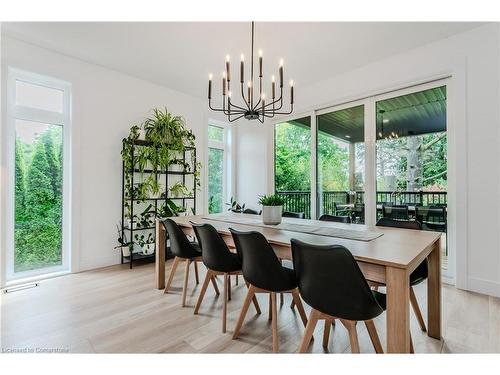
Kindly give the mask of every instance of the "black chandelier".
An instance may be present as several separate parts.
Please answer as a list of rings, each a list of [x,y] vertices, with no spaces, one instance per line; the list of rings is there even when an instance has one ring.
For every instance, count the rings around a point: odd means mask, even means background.
[[[236,104],[232,103],[230,60],[229,54],[226,57],[226,70],[222,74],[222,108],[215,108],[211,106],[212,82],[212,74],[209,75],[208,90],[208,100],[209,108],[215,111],[222,112],[228,116],[228,120],[232,122],[244,117],[249,120],[253,120],[258,119],[262,124],[266,118],[272,118],[276,115],[287,114],[291,114],[293,110],[294,98],[294,92],[293,81],[290,81],[290,110],[287,112],[280,112],[283,106],[283,59],[281,59],[279,67],[279,97],[276,99],[276,84],[274,74],[271,78],[271,101],[266,102],[266,96],[263,90],[263,64],[262,51],[259,49],[259,91],[258,102],[254,97],[254,22],[251,22],[251,67],[250,80],[247,81],[247,95],[245,96],[244,84],[245,80],[244,54],[241,55],[240,70],[240,78],[241,94],[244,104]]]

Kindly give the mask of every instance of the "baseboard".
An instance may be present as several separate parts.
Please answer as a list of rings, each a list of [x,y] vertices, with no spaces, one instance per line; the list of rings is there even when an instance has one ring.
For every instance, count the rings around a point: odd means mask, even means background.
[[[489,280],[478,278],[469,277],[467,281],[467,290],[496,297],[500,297],[500,283]]]

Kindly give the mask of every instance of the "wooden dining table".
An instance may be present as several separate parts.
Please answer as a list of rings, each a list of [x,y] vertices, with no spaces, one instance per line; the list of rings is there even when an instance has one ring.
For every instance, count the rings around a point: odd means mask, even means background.
[[[229,246],[235,247],[229,228],[244,231],[257,231],[263,234],[272,246],[279,257],[283,259],[292,259],[290,239],[294,238],[309,243],[319,245],[341,244],[351,251],[366,279],[371,282],[386,285],[387,303],[386,317],[387,327],[387,353],[410,353],[410,292],[409,275],[423,261],[427,258],[428,264],[427,295],[427,335],[435,339],[441,340],[441,259],[440,250],[441,233],[393,228],[337,223],[303,219],[283,218],[283,226],[264,226],[256,220],[260,220],[260,216],[240,213],[225,213],[212,215],[181,216],[172,218],[183,230],[188,235],[194,235],[190,222],[212,224]],[[162,221],[156,220],[156,287],[162,290],[165,286],[166,234]],[[335,231],[359,231],[380,236],[370,240],[364,240],[324,235],[330,229],[335,235]],[[295,225],[300,231],[290,230]],[[308,232],[305,226],[310,226],[312,231]],[[281,229],[284,225],[288,230]]]

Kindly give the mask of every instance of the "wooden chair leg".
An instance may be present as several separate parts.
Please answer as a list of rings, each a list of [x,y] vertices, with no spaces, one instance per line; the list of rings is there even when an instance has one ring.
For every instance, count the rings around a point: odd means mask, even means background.
[[[217,275],[212,275],[211,280],[213,286],[217,296],[221,295],[220,294],[217,284],[216,279]]]
[[[250,304],[255,294],[255,288],[251,285],[250,285],[244,302],[233,334],[233,339],[236,339],[239,335],[240,331]]]
[[[368,332],[373,345],[376,353],[378,354],[382,354],[383,353],[383,349],[380,340],[375,326],[373,320],[369,320],[364,322],[366,326]]]
[[[298,290],[298,289],[292,290],[292,293],[293,302],[294,301],[305,328],[307,325],[307,316],[304,309]]]
[[[261,310],[257,299],[255,293],[252,298],[252,301],[257,313],[257,314],[261,314]],[[247,288],[249,288],[249,283],[245,281]]]
[[[268,308],[269,306],[268,315],[268,320],[271,321],[272,319],[272,296],[270,292],[269,294],[269,304]]]
[[[352,353],[360,353],[359,343],[358,338],[356,327],[357,322],[345,320],[341,319],[342,324],[347,328],[349,335],[351,350]]]
[[[301,342],[299,346],[299,353],[305,353],[307,350],[309,346],[312,337],[318,320],[320,316],[320,312],[312,308]]]
[[[207,270],[207,273],[204,280],[202,287],[200,291],[200,295],[199,296],[194,310],[194,314],[198,314],[199,309],[203,300],[205,294],[209,284],[212,279],[213,276],[211,270]]]
[[[231,279],[229,275],[228,276],[228,283],[227,281],[228,287],[227,286],[228,291],[227,296],[227,300],[230,301],[231,299]]]
[[[223,313],[222,332],[225,333],[226,331],[227,311],[227,304],[229,297],[229,281],[230,277],[226,272],[224,275],[224,292],[223,309]]]
[[[410,301],[413,309],[418,321],[422,331],[426,332],[426,326],[416,298],[416,296],[414,292],[413,287],[410,287]]]
[[[176,257],[175,257],[173,261],[173,263],[170,272],[166,287],[165,288],[164,293],[168,293],[168,291],[170,287],[178,265],[180,261],[180,258]]]
[[[235,284],[238,285],[239,285],[239,275],[236,275],[235,278]]]
[[[188,283],[189,269],[191,261],[190,259],[186,259],[185,264],[186,262],[185,268],[184,281],[183,285],[182,298],[182,307],[185,307],[186,303],[186,300]]]
[[[275,292],[271,292],[273,293],[270,293],[271,297],[272,322],[272,343],[273,353],[278,353],[279,349],[278,331],[277,312],[277,297]]]
[[[198,266],[198,262],[196,261],[194,261],[194,265],[195,275],[196,284],[199,285],[199,279]]]
[[[290,305],[290,308],[293,309],[294,309],[295,305],[295,301],[293,299]]]
[[[411,331],[410,333],[410,353],[413,354],[414,354],[414,349],[413,342],[411,334]]]
[[[323,348],[327,349],[328,347],[329,340],[331,328],[331,323],[330,319],[325,319],[324,323],[323,340]]]

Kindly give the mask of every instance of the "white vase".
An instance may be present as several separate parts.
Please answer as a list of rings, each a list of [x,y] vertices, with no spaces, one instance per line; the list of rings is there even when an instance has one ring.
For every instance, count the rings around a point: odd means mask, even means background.
[[[143,254],[147,255],[152,254],[154,253],[155,243],[147,243],[149,244],[145,244],[145,246],[143,248]]]
[[[275,225],[280,224],[282,220],[282,206],[263,206],[262,216],[262,220],[264,224]]]
[[[129,246],[122,246],[121,249],[123,256],[130,256],[130,250]]]

